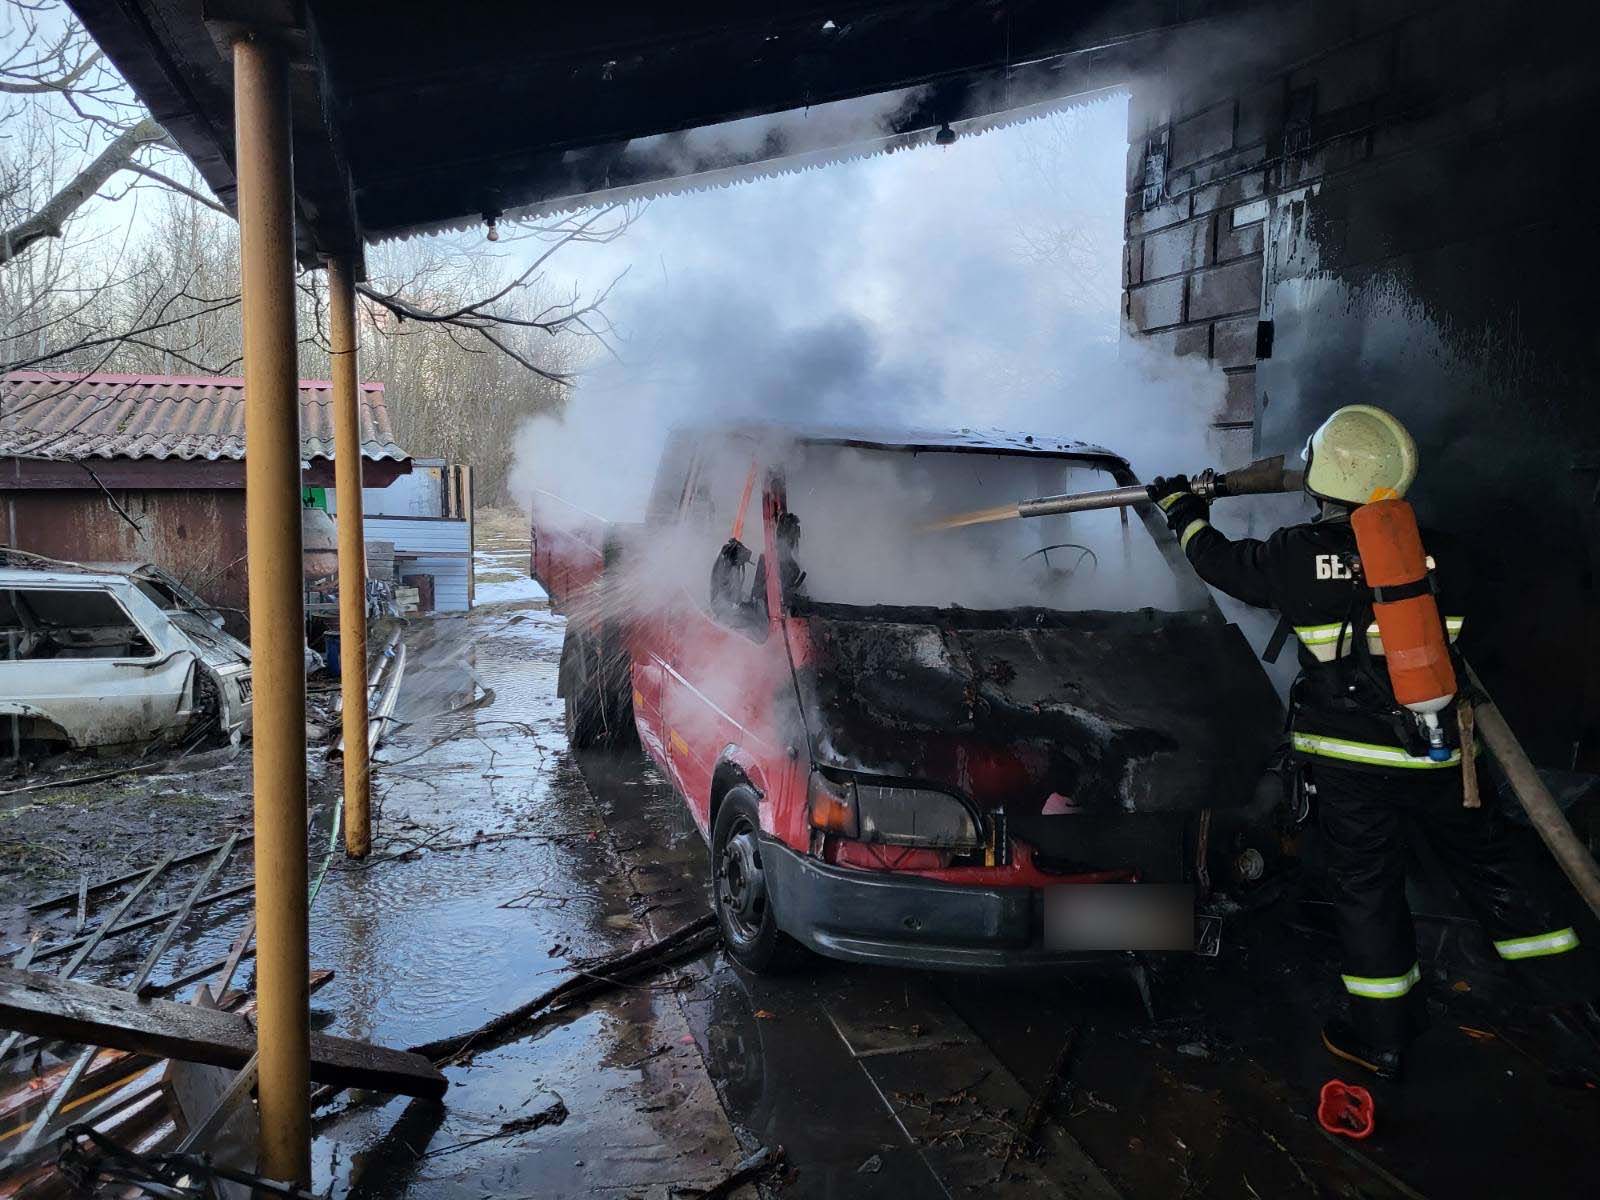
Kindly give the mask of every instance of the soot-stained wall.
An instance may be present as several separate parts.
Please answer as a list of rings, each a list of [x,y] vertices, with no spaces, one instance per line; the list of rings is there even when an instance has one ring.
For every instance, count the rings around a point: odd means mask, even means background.
[[[1401,415],[1418,437],[1424,462],[1413,496],[1423,520],[1457,535],[1471,558],[1475,582],[1468,651],[1539,762],[1600,770],[1600,656],[1596,644],[1597,513],[1600,509],[1600,321],[1599,160],[1588,142],[1600,116],[1600,77],[1593,54],[1600,18],[1581,5],[1479,0],[1475,4],[1357,3],[1292,6],[1271,29],[1258,22],[1209,47],[1205,70],[1176,47],[1167,76],[1136,83],[1131,113],[1125,298],[1128,335],[1210,358],[1228,374],[1227,402],[1216,415],[1230,458],[1297,450],[1321,419],[1342,403],[1375,402]]]

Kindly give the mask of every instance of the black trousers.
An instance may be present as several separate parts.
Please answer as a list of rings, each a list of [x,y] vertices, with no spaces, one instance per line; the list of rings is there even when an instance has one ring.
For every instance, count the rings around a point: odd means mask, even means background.
[[[1408,825],[1420,830],[1534,1005],[1563,1003],[1590,998],[1596,985],[1595,965],[1533,864],[1513,852],[1502,815],[1493,807],[1494,786],[1480,761],[1479,791],[1486,807],[1464,809],[1460,770],[1400,770],[1384,772],[1346,768],[1312,759],[1311,766],[1343,955],[1343,978],[1357,1032],[1377,1046],[1402,1048],[1417,1027],[1421,994],[1415,932],[1405,895]]]

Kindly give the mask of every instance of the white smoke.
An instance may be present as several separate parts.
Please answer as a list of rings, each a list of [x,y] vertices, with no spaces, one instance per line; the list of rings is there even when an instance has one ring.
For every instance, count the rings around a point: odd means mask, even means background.
[[[562,418],[533,421],[519,433],[511,488],[521,500],[540,488],[613,520],[639,520],[669,430],[757,421],[921,429],[998,427],[1045,437],[1097,442],[1127,457],[1143,476],[1200,469],[1213,458],[1210,425],[1223,400],[1224,377],[1201,360],[1172,358],[1119,335],[1127,101],[1116,96],[1046,121],[814,172],[656,201],[620,242],[602,249],[635,265],[614,297],[612,319],[626,334],[619,356],[584,375]],[[988,504],[1024,498],[999,493]]]

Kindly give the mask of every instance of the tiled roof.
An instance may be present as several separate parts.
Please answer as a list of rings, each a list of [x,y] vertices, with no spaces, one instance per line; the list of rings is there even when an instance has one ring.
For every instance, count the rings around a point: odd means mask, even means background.
[[[68,373],[19,371],[0,377],[0,456],[76,459],[89,458],[242,460],[245,452],[244,382],[241,378]],[[330,382],[301,380],[300,387],[302,457],[306,460],[333,458],[333,396]],[[362,384],[360,414],[363,457],[374,460],[405,460],[410,456],[395,443],[381,383]]]

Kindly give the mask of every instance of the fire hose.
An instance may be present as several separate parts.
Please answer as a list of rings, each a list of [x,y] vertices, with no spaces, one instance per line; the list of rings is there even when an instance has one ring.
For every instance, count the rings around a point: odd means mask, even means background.
[[[1468,666],[1467,675],[1479,698],[1473,706],[1476,728],[1502,768],[1516,797],[1527,814],[1532,825],[1576,890],[1596,916],[1600,918],[1600,868],[1539,776],[1536,769],[1475,672]]]
[[[1111,489],[1047,496],[955,515],[930,524],[928,530],[950,529],[1011,519],[1037,517],[1133,506],[1150,502],[1147,487],[1142,484]],[[1286,467],[1284,456],[1278,455],[1223,474],[1208,468],[1192,478],[1190,486],[1193,493],[1208,500],[1222,497],[1296,492],[1301,489],[1304,473]]]

